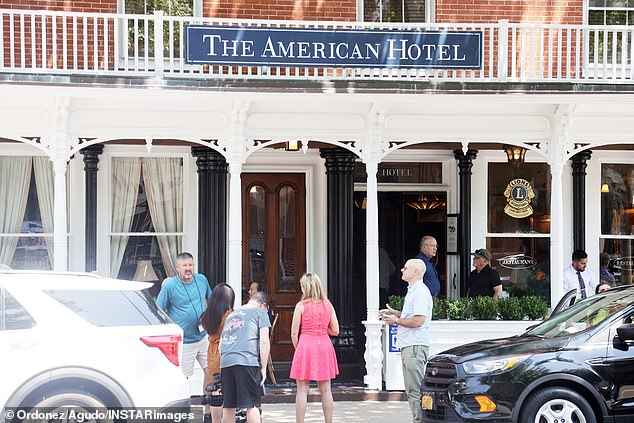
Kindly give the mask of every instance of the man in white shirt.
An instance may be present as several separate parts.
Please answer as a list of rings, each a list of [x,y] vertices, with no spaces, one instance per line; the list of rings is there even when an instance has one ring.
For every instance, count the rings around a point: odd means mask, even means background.
[[[588,256],[586,252],[582,250],[575,250],[572,255],[572,264],[564,270],[563,279],[564,294],[574,289],[577,289],[577,297],[580,299],[584,299],[595,294],[597,283],[591,271],[587,269]]]
[[[429,355],[429,337],[428,332],[432,318],[433,304],[432,294],[422,280],[426,270],[424,262],[419,259],[409,259],[401,270],[402,274],[402,279],[408,283],[408,291],[405,298],[402,312],[388,307],[379,311],[379,317],[389,325],[398,325],[397,334],[397,345],[401,350],[401,355],[405,388],[414,423],[422,422],[423,414],[421,403],[421,387],[424,375],[425,366]]]

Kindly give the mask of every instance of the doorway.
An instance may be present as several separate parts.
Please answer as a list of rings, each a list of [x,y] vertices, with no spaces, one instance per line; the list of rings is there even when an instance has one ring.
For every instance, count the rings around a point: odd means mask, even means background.
[[[427,234],[436,238],[438,245],[437,255],[432,261],[436,265],[441,285],[440,297],[446,297],[447,289],[446,247],[447,243],[446,229],[447,215],[447,192],[378,192],[379,242],[380,252],[379,257],[380,279],[387,288],[380,291],[380,308],[384,305],[390,295],[406,295],[407,285],[401,279],[400,269],[407,259],[414,258],[419,252],[420,239]],[[365,286],[366,212],[365,207],[366,191],[357,191],[354,195],[354,232],[353,236],[355,248],[354,271],[356,286]],[[366,309],[365,294],[359,317],[365,319],[364,313]]]
[[[248,297],[246,293],[251,282],[259,282],[269,298],[274,312],[279,315],[271,346],[272,359],[276,361],[291,361],[293,353],[290,331],[295,304],[301,299],[299,279],[306,270],[306,249],[305,174],[266,174],[244,173],[242,177],[243,237],[242,284],[244,300]]]

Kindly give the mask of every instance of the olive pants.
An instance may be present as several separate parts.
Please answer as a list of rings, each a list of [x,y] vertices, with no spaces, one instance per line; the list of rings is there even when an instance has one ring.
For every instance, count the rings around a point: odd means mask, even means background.
[[[418,423],[422,422],[423,414],[421,403],[421,387],[423,380],[425,368],[428,359],[429,347],[421,345],[416,345],[401,348],[401,356],[403,373],[405,390],[408,400],[414,423]]]

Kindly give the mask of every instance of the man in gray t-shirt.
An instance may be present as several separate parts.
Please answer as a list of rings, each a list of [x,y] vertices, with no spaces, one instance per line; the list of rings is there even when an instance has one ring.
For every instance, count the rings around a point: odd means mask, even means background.
[[[263,384],[266,376],[266,368],[270,350],[269,335],[270,322],[267,313],[263,308],[266,304],[266,295],[262,292],[258,292],[251,297],[247,304],[233,311],[226,319],[221,336],[220,342],[222,386],[224,400],[222,421],[230,422],[235,421],[235,408],[247,408],[247,423],[253,423],[260,422],[260,414],[259,410]]]

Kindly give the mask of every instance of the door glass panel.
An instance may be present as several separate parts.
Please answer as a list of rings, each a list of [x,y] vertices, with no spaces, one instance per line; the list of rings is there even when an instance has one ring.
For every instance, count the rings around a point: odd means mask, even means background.
[[[279,289],[283,291],[294,291],[296,275],[295,268],[296,244],[296,190],[290,186],[285,186],[280,189],[278,198],[279,206],[279,247],[280,251],[279,272]]]
[[[266,225],[266,200],[265,191],[262,186],[253,186],[249,191],[249,252],[250,274],[250,282],[258,282],[263,283],[265,280],[265,249]]]
[[[602,164],[601,171],[601,228],[603,234],[620,235],[630,235],[634,234],[634,165],[630,164]]]

